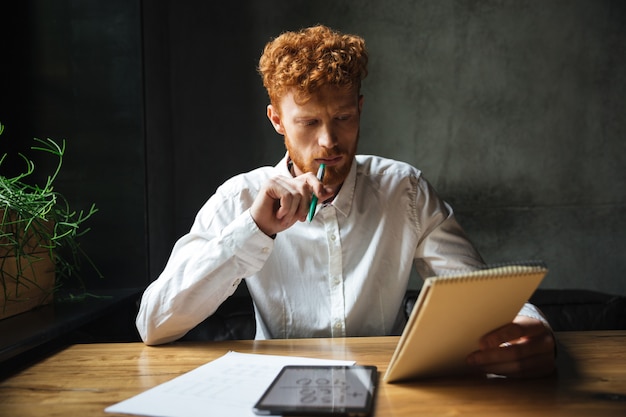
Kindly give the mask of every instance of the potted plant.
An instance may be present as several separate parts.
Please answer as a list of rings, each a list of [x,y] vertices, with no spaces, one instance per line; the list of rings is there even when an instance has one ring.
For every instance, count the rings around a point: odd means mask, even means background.
[[[51,175],[46,176],[42,186],[29,182],[35,170],[34,161],[23,154],[19,154],[26,167],[22,173],[9,177],[1,175],[2,164],[8,155],[4,153],[0,159],[0,319],[14,315],[52,301],[56,290],[69,281],[85,290],[80,272],[83,261],[87,261],[100,276],[100,273],[80,246],[79,240],[89,229],[82,226],[97,210],[94,204],[86,211],[74,211],[65,197],[54,189],[54,184],[62,165],[65,152],[65,140],[60,145],[52,139],[43,140],[35,139],[36,144],[30,149],[52,155],[56,160],[56,168]],[[0,123],[0,136],[5,128]]]

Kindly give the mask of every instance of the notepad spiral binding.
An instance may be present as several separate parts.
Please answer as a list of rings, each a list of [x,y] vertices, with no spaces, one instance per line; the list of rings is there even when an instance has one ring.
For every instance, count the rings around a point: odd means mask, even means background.
[[[440,275],[428,278],[444,281],[466,279],[491,278],[495,277],[506,276],[510,277],[530,274],[540,272],[546,272],[548,269],[546,263],[541,260],[526,260],[522,261],[506,262],[485,265],[476,269],[460,269],[452,270]]]
[[[536,267],[544,269],[548,269],[546,263],[542,260],[523,260],[519,261],[513,261],[490,264],[484,266],[478,269],[490,269],[508,267],[513,266],[532,267]]]

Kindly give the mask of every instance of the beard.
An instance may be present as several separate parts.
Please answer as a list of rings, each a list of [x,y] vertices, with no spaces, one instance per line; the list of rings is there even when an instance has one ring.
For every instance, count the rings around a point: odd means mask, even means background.
[[[284,136],[285,144],[290,158],[294,165],[302,172],[312,172],[315,176],[320,165],[314,161],[319,158],[330,158],[340,156],[344,156],[342,164],[334,166],[326,166],[324,177],[322,182],[326,185],[333,186],[339,185],[343,183],[349,174],[354,158],[358,141],[358,136],[351,150],[336,146],[331,149],[323,148],[318,154],[307,156],[303,155],[291,142],[287,135]]]

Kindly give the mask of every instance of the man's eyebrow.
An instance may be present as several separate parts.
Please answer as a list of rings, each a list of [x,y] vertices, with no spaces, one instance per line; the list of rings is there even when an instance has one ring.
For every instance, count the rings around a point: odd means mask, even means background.
[[[312,114],[298,114],[300,115],[295,115],[293,118],[293,120],[299,121],[300,120],[308,120],[317,118],[317,116]]]
[[[356,104],[351,101],[352,102],[342,104],[338,106],[336,110],[339,111],[350,111],[355,109],[358,108],[358,104]]]

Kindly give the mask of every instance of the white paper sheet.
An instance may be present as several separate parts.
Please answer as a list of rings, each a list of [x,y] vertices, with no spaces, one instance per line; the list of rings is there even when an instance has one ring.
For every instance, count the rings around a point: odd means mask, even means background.
[[[204,417],[208,416],[233,417],[257,416],[252,411],[253,406],[276,376],[284,365],[298,365],[317,364],[354,365],[353,361],[326,360],[309,358],[230,352],[220,358],[126,400],[106,408],[105,412],[160,417]]]

